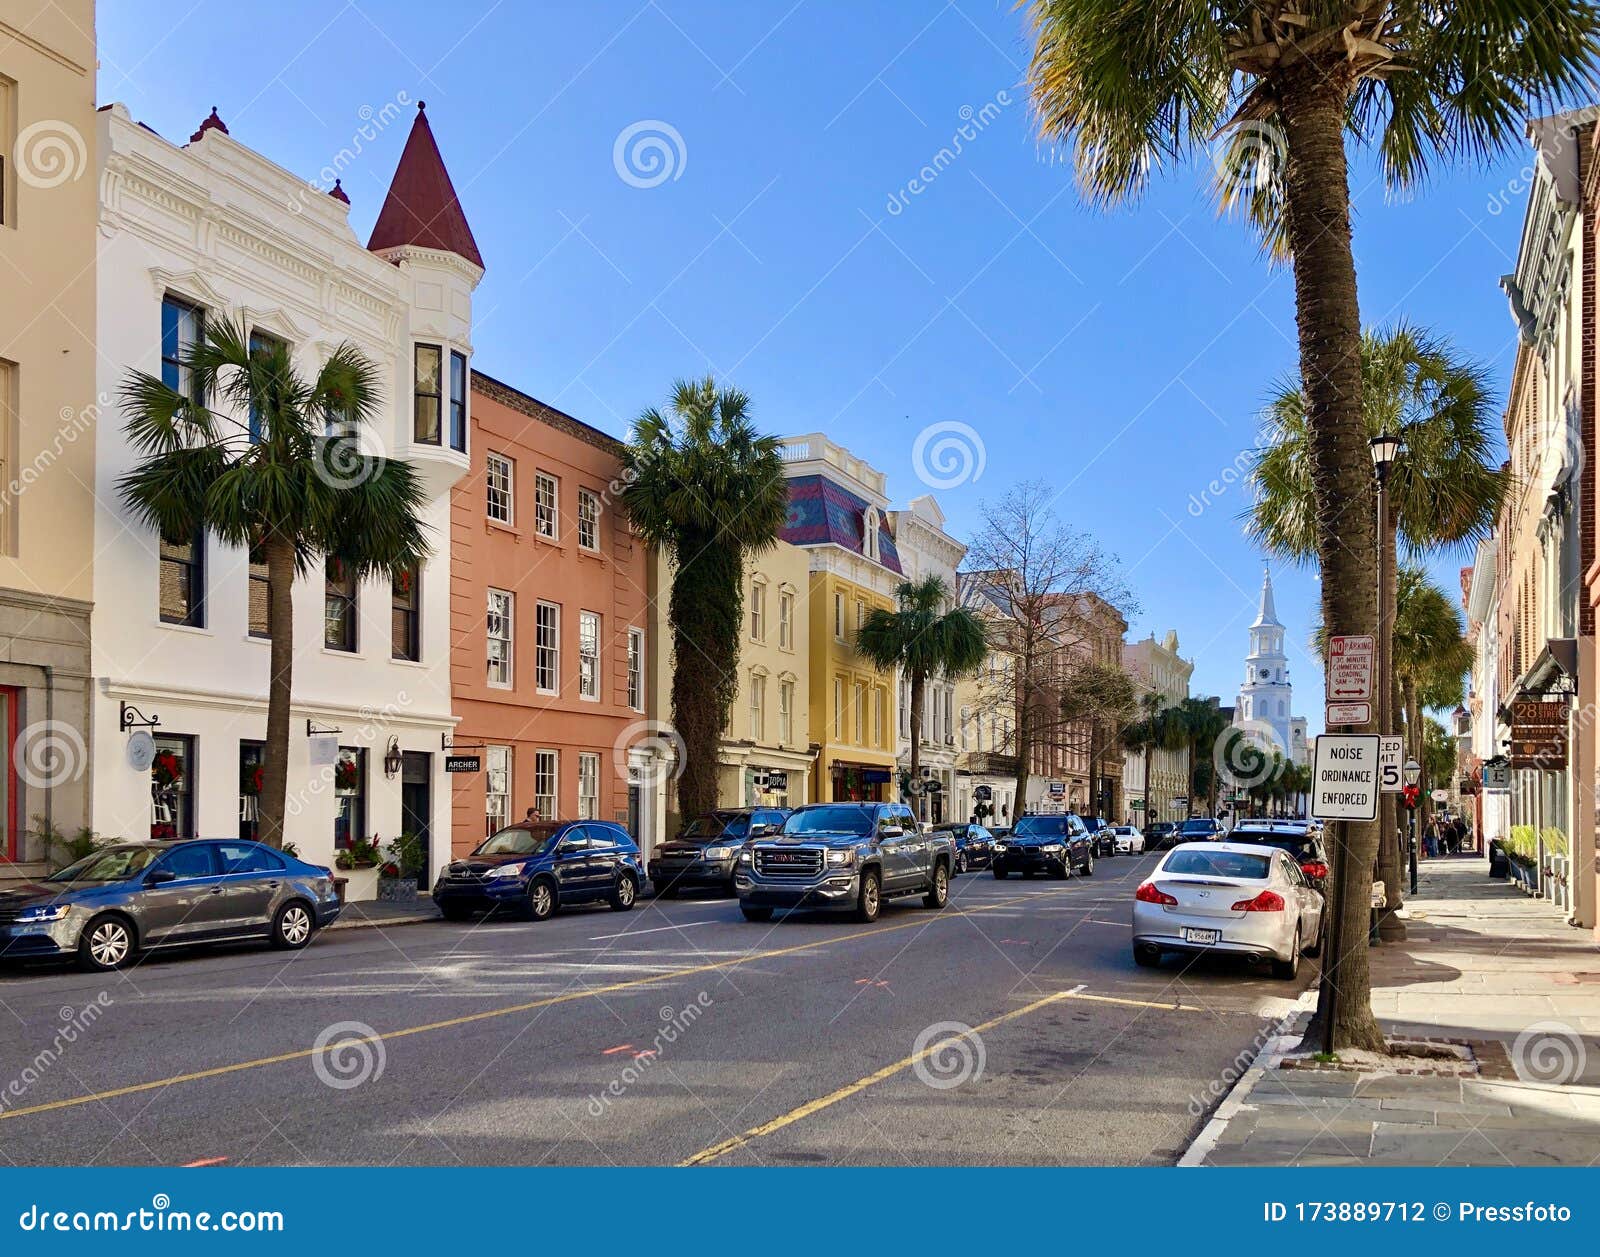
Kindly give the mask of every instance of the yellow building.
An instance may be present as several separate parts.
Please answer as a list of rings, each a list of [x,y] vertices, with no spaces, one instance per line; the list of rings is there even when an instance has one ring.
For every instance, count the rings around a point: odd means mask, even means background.
[[[897,719],[895,675],[872,668],[855,653],[855,634],[871,609],[893,609],[895,588],[905,578],[886,516],[885,476],[819,433],[786,439],[783,451],[790,488],[790,512],[783,539],[808,554],[809,685],[810,739],[816,752],[809,798],[818,801],[857,800],[891,801],[900,799],[896,760]]]

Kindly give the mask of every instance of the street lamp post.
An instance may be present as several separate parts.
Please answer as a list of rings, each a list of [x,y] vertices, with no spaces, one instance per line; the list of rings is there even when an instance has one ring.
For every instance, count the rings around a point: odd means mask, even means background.
[[[1378,691],[1374,708],[1380,733],[1390,733],[1394,722],[1391,635],[1388,607],[1387,563],[1390,535],[1388,488],[1390,474],[1403,448],[1401,437],[1384,431],[1369,441],[1377,489],[1377,553],[1376,557],[1378,629],[1376,644],[1376,687]],[[1386,880],[1384,909],[1379,916],[1379,938],[1397,941],[1405,936],[1404,925],[1393,912],[1398,900],[1397,888]],[[1380,851],[1392,852],[1396,881],[1400,869],[1398,825],[1394,822],[1392,805],[1385,799],[1380,810]]]
[[[1408,810],[1408,845],[1410,894],[1416,896],[1418,888],[1418,855],[1416,829],[1416,813],[1418,802],[1418,785],[1421,773],[1421,765],[1413,758],[1408,758],[1403,768],[1404,796]]]

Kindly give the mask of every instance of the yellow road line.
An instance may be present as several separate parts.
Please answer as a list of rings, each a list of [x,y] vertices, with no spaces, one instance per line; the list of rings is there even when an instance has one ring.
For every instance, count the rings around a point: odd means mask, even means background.
[[[886,1066],[852,1083],[802,1105],[778,1117],[704,1149],[678,1164],[680,1168],[707,1164],[760,1138],[798,1122],[882,1082],[932,1056],[943,1048],[960,1041],[966,1035],[956,1034],[945,1037],[919,1052]],[[1057,992],[971,1028],[971,1034],[982,1034],[1004,1023],[1030,1014],[1052,1004],[1068,1000],[1081,1000],[1170,1011],[1207,1012],[1203,1008],[1187,1005],[1083,994],[1081,986]]]
[[[760,961],[787,956],[821,947],[976,914],[1039,897],[1037,893],[964,909],[943,911],[934,916],[920,916],[904,922],[857,931],[848,934],[648,976],[555,995],[536,1000],[347,1040],[338,1043],[377,1043],[460,1026],[699,975],[725,970]],[[0,1111],[0,1121],[88,1104],[291,1061],[308,1059],[328,1050],[311,1047],[30,1106]]]

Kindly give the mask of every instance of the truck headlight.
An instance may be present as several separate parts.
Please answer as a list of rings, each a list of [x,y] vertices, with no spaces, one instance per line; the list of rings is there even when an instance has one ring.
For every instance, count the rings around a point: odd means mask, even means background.
[[[827,856],[827,864],[832,867],[853,867],[856,861],[856,854],[853,849],[828,851]]]
[[[705,847],[703,854],[705,859],[715,861],[725,860],[732,857],[734,853],[734,848],[727,846]]]

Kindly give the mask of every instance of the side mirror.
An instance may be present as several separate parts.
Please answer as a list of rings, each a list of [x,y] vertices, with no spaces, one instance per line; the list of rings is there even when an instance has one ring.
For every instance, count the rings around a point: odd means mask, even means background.
[[[145,876],[144,883],[147,887],[159,885],[176,881],[176,874],[168,869],[153,869]]]
[[[887,826],[879,829],[876,836],[880,839],[891,838],[897,838],[903,836],[905,831],[901,826]]]

